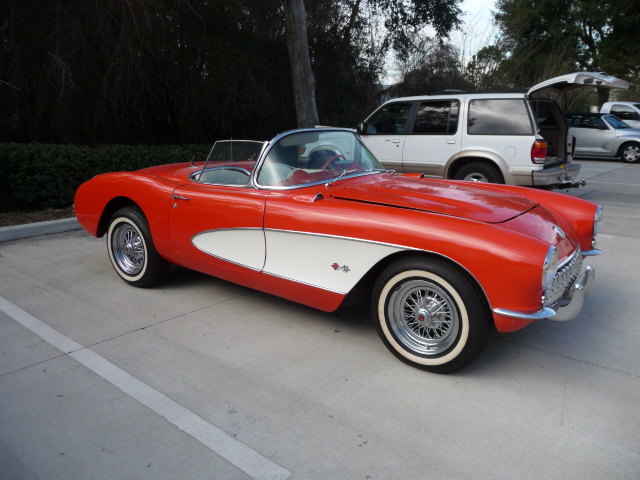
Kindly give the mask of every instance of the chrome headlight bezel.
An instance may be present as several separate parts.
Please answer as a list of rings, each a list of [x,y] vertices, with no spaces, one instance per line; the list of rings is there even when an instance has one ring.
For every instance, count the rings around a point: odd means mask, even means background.
[[[558,270],[558,255],[557,250],[554,246],[550,246],[543,262],[542,268],[541,283],[543,291],[545,291],[550,287],[551,287]]]

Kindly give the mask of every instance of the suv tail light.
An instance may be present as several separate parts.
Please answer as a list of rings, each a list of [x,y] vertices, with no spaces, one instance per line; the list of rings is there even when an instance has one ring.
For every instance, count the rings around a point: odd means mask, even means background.
[[[531,161],[535,164],[543,164],[545,161],[547,150],[547,145],[546,141],[535,141],[532,146],[531,151]]]

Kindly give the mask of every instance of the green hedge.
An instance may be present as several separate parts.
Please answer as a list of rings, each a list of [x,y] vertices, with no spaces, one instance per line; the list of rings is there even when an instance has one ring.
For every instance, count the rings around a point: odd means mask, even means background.
[[[195,155],[197,160],[205,159],[211,147],[206,145],[166,146],[135,146],[111,145],[92,147],[68,145],[0,143],[0,211],[28,211],[45,209],[66,208],[72,205],[75,191],[80,184],[98,174],[113,171],[131,171],[150,166],[188,161]]]

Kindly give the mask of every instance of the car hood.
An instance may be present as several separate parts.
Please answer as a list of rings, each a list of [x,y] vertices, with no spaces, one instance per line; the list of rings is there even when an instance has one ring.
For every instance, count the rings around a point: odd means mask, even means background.
[[[462,181],[428,180],[381,174],[340,181],[331,184],[329,188],[333,198],[428,212],[462,218],[487,223],[502,223],[536,207],[537,203],[520,195]]]
[[[545,95],[563,93],[572,90],[593,87],[598,87],[608,89],[612,89],[617,88],[625,90],[629,88],[629,82],[610,76],[603,72],[576,72],[549,79],[530,88],[527,93],[529,97],[533,94]]]

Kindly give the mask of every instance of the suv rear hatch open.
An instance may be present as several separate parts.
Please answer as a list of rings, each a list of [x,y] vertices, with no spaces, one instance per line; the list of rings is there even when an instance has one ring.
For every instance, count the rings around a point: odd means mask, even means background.
[[[553,171],[560,169],[560,187],[576,187],[585,183],[571,183],[572,177],[580,171],[577,164],[573,169],[570,165],[575,148],[575,139],[569,136],[564,114],[556,102],[551,97],[555,95],[563,95],[570,91],[587,88],[620,89],[627,89],[630,85],[626,81],[610,76],[602,72],[575,72],[546,80],[530,88],[527,92],[526,97],[529,102],[536,121],[537,133],[544,138],[547,144],[547,151],[543,169],[547,171],[545,178]]]

